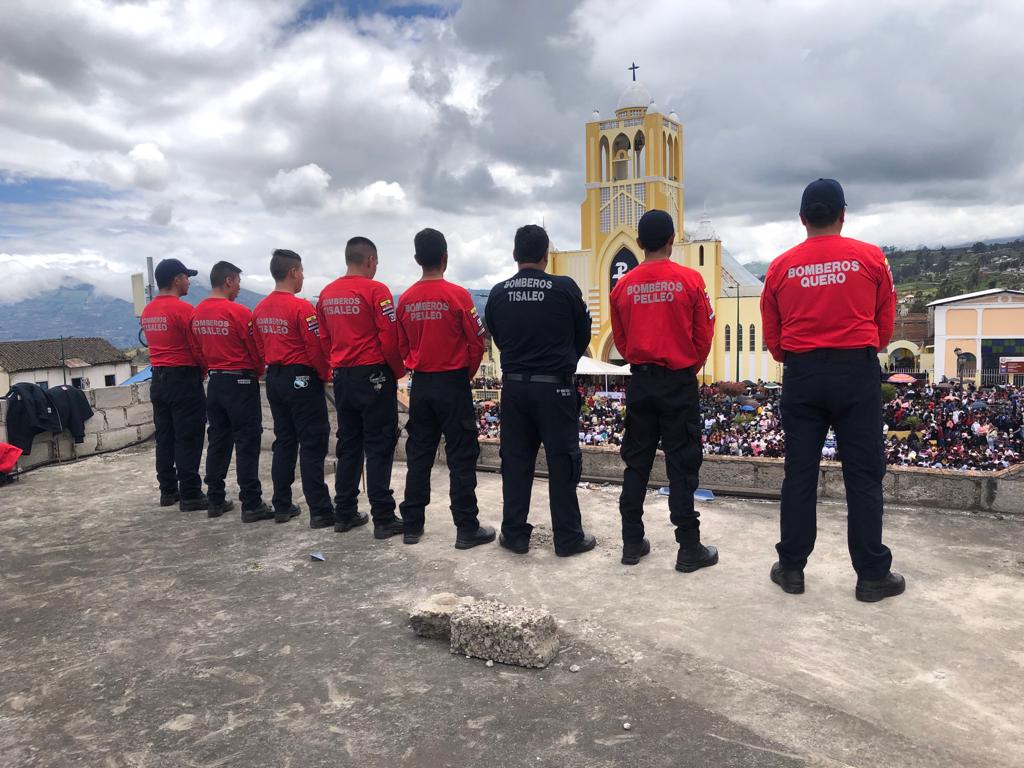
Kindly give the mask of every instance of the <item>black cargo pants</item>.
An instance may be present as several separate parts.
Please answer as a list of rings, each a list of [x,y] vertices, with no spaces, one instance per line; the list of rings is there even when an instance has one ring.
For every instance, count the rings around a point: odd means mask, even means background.
[[[697,378],[693,369],[674,370],[652,365],[632,366],[632,375],[627,386],[625,432],[620,454],[625,464],[620,506],[623,541],[638,541],[644,537],[643,506],[659,440],[664,451],[670,490],[669,501],[670,519],[676,529],[675,538],[682,548],[693,548],[700,542],[699,515],[694,506],[693,495],[698,486],[700,469],[703,459]]]
[[[582,468],[582,456],[578,440],[580,402],[572,376],[505,374],[502,392],[500,445],[503,494],[503,511],[502,534],[512,545],[528,542],[532,531],[528,518],[537,456],[540,445],[544,446],[548,464],[550,509],[556,552],[570,552],[582,541],[583,533],[577,490]]]
[[[334,512],[332,500],[324,479],[324,464],[329,445],[330,427],[323,383],[312,367],[301,365],[270,365],[267,370],[266,385],[267,397],[273,418],[275,437],[271,473],[273,484],[273,506],[276,512],[284,512],[292,506],[292,487],[295,477],[295,464],[299,462],[302,487],[311,518],[333,518]]]
[[[202,496],[202,489],[199,471],[203,447],[206,422],[206,401],[201,370],[197,367],[154,367],[150,391],[154,417],[156,448],[156,472],[161,494],[179,493],[182,499],[191,500]]]
[[[430,503],[430,475],[442,433],[445,439],[445,452],[449,474],[450,511],[459,533],[471,535],[479,528],[476,488],[476,465],[479,454],[478,434],[468,370],[464,368],[445,372],[415,372],[412,380],[406,448],[407,475],[404,500],[399,509],[407,531],[423,531],[425,507]]]
[[[209,499],[212,504],[221,504],[225,499],[225,481],[233,450],[236,455],[236,473],[242,510],[256,509],[262,502],[262,488],[258,474],[262,434],[262,412],[258,377],[251,371],[224,371],[210,370],[207,391],[208,443],[206,465],[206,481]]]
[[[390,486],[394,455],[398,437],[397,390],[395,378],[388,366],[381,364],[334,369],[334,384],[335,402],[338,415],[337,452],[338,463],[335,481],[335,499],[336,515],[339,520],[347,519],[357,512],[360,478],[365,456],[367,482],[367,494],[374,523],[379,526],[395,519],[395,503],[393,491]]]
[[[804,353],[786,353],[781,404],[782,423],[785,435],[785,475],[782,491],[781,514],[781,540],[776,546],[783,569],[802,570],[814,547],[816,536],[816,505],[822,447],[829,427],[835,430],[838,452],[841,459],[848,509],[848,546],[854,568],[859,576],[868,580],[885,577],[891,567],[891,552],[882,542],[882,482],[885,472],[882,430],[880,368],[874,348],[847,350],[822,349]]]

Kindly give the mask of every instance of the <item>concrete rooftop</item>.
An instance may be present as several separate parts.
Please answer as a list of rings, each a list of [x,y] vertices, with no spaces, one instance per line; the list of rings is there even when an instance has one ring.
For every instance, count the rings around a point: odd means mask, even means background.
[[[616,487],[581,489],[586,524],[601,540],[597,551],[563,561],[551,551],[544,483],[535,490],[535,549],[522,558],[493,546],[458,552],[446,504],[446,477],[438,471],[424,540],[417,546],[372,539],[369,526],[346,534],[308,530],[306,515],[286,525],[238,523],[237,513],[215,521],[155,506],[151,445],[32,472],[17,485],[0,489],[0,762],[5,766],[673,766],[1024,766],[1024,525],[1021,521],[897,509],[888,518],[888,542],[909,585],[905,596],[870,606],[855,602],[841,507],[824,506],[805,596],[787,596],[768,581],[777,527],[777,504],[725,499],[701,505],[706,542],[720,546],[721,564],[693,575],[677,574],[665,499],[649,496],[648,527],[654,550],[638,567],[620,566]],[[548,670],[522,670],[451,656],[442,642],[418,640],[406,626],[406,610],[416,599],[441,590],[548,608],[562,623],[563,652]],[[485,522],[500,520],[500,480],[481,473],[479,493]],[[396,465],[395,488],[401,490],[404,465]],[[322,551],[327,562],[310,562],[312,551]]]

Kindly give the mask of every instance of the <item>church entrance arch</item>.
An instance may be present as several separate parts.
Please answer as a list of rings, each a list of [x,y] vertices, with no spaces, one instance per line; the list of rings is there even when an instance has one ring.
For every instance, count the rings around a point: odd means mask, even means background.
[[[609,276],[609,290],[613,289],[621,277],[638,265],[638,260],[631,250],[625,247],[622,247],[611,262]]]

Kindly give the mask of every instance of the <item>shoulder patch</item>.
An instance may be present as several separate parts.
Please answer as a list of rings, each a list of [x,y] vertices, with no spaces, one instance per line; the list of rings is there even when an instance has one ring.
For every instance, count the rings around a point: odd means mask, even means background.
[[[305,317],[305,321],[308,331],[318,338],[319,338],[319,326],[316,314]]]
[[[396,314],[393,302],[391,299],[384,299],[379,302],[382,315],[388,318],[391,323],[396,322]]]
[[[715,318],[715,314],[713,306],[708,292],[706,288],[703,289],[703,294],[707,304],[708,313],[709,313],[708,317],[712,320]]]

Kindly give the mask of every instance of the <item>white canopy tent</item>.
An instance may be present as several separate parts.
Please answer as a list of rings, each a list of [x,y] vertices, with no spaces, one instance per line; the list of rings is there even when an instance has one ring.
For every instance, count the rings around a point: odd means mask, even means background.
[[[630,376],[631,372],[628,366],[619,366],[584,356],[580,358],[576,370],[576,375],[609,376]]]

